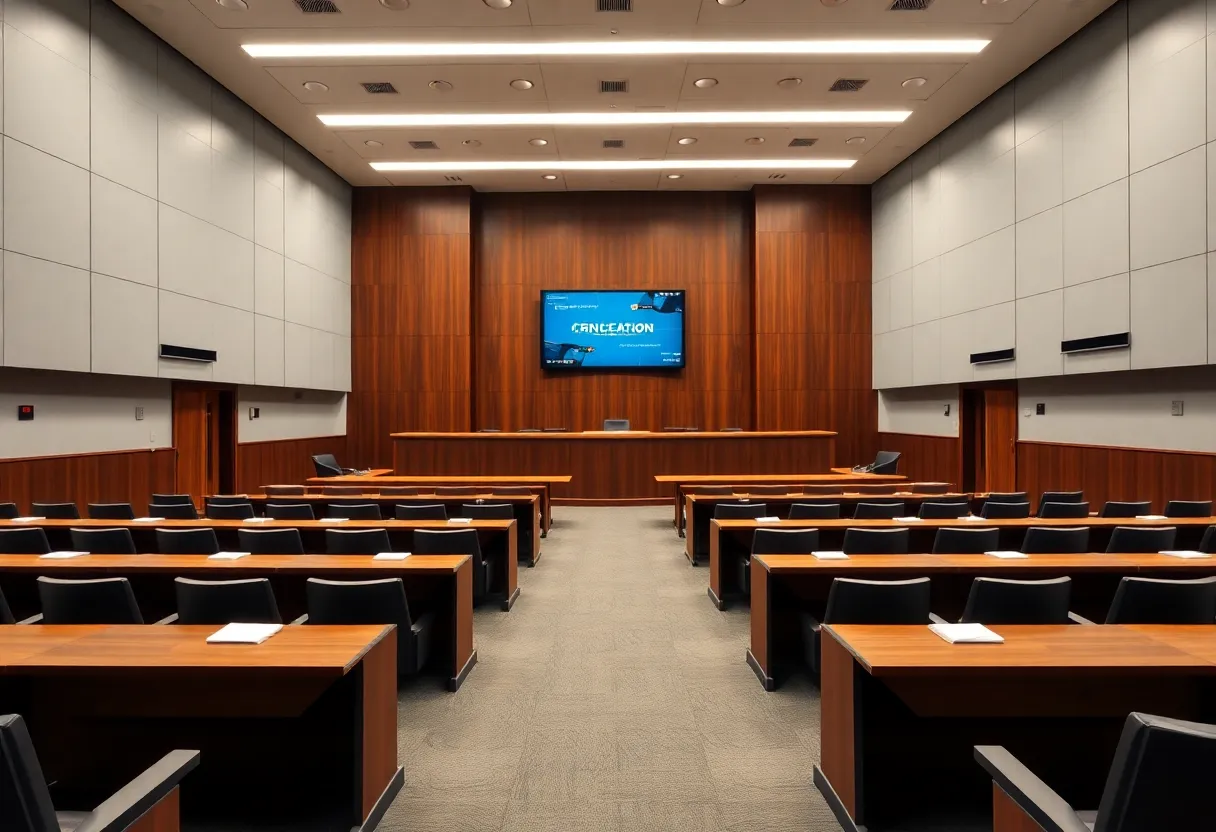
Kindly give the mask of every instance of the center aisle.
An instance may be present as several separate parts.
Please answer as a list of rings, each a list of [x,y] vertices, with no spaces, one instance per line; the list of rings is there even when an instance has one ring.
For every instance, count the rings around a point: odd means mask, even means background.
[[[671,525],[671,508],[559,508],[539,567],[520,571],[521,599],[508,616],[489,606],[476,612],[475,631],[479,664],[455,695],[430,682],[409,683],[400,696],[400,751],[406,784],[379,827],[383,832],[548,831],[717,830],[838,832],[839,828],[810,780],[819,752],[818,695],[804,679],[793,680],[777,692],[763,693],[743,659],[749,636],[747,610],[715,611],[706,600],[707,571],[690,567]]]

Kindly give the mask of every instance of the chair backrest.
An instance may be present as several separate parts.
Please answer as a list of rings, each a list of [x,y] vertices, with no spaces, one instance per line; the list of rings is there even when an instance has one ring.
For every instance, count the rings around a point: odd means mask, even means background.
[[[36,579],[44,624],[140,624],[144,623],[128,578],[110,578],[79,580],[60,579],[41,576]]]
[[[481,503],[479,504],[462,504],[461,515],[474,519],[498,520],[514,518],[513,505],[504,503]]]
[[[16,832],[60,832],[60,827],[51,798],[49,789],[23,718],[19,714],[0,715],[0,797],[0,829]]]
[[[989,500],[984,503],[981,512],[981,516],[986,519],[1021,519],[1030,517],[1030,502],[995,502]]]
[[[246,504],[250,502],[248,494],[229,494],[227,495],[212,495],[205,497],[205,506],[217,505],[222,506]]]
[[[1119,518],[1128,518],[1150,514],[1152,506],[1150,501],[1107,501],[1100,512],[1100,517]]]
[[[932,554],[980,554],[998,549],[999,545],[999,530],[994,528],[969,528],[943,527],[936,530]]]
[[[874,462],[871,467],[871,473],[880,474],[894,474],[897,472],[898,462],[901,456],[901,452],[889,451],[878,451]]]
[[[418,486],[380,486],[377,492],[382,496],[416,496],[419,492]]]
[[[1156,832],[1160,830],[1198,830],[1212,828],[1211,774],[1216,768],[1216,726],[1155,716],[1133,712],[1128,716],[1106,781],[1094,826],[1094,832]]]
[[[253,518],[255,514],[252,504],[247,502],[233,504],[219,503],[208,503],[206,507],[206,515],[208,519],[225,520],[240,520]]]
[[[839,519],[841,515],[841,507],[839,503],[796,503],[791,505],[788,519]]]
[[[188,504],[193,505],[193,500],[191,495],[187,494],[159,494],[153,493],[150,503],[157,505],[184,504]]]
[[[34,502],[31,506],[32,516],[39,516],[51,519],[79,519],[80,517],[77,505],[73,502],[58,502],[54,503]]]
[[[965,623],[976,622],[986,624],[1067,624],[1070,603],[1071,579],[1067,577],[1029,581],[984,577],[977,577],[973,581],[961,620]]]
[[[207,555],[214,554],[220,550],[214,528],[166,529],[157,528],[156,532],[157,546],[159,552],[165,554],[200,554]]]
[[[51,551],[47,537],[43,529],[36,527],[32,528],[10,528],[0,529],[0,554],[44,554]]]
[[[714,505],[714,519],[752,519],[767,516],[767,505],[763,503],[732,503],[721,502]]]
[[[247,551],[253,554],[304,554],[303,544],[299,530],[293,528],[247,529],[238,529],[239,551]]]
[[[830,588],[824,618],[824,624],[929,624],[930,604],[930,578],[895,581],[876,581],[842,578],[835,578]]]
[[[272,519],[293,520],[311,520],[316,519],[311,504],[299,503],[268,503],[265,507],[265,516]]]
[[[169,519],[198,519],[195,506],[191,503],[169,503],[165,504],[151,503],[148,509],[148,516]]]
[[[1118,526],[1112,532],[1106,551],[1110,553],[1153,553],[1173,549],[1177,531],[1176,527],[1132,527]]]
[[[630,421],[627,419],[605,419],[603,423],[603,431],[626,431],[630,430]]]
[[[447,520],[447,512],[445,504],[440,503],[436,504],[399,504],[395,506],[395,518],[399,520]]]
[[[1192,580],[1174,580],[1133,577],[1123,577],[1118,586],[1106,619],[1107,624],[1216,624],[1216,576]]]
[[[258,578],[222,581],[203,581],[178,577],[174,580],[179,624],[203,624],[220,625],[234,622],[249,623],[282,623],[277,604],[268,578]]]
[[[969,515],[971,506],[966,502],[939,502],[926,500],[921,504],[917,516],[924,519],[952,519]]]
[[[110,519],[129,520],[134,519],[134,512],[130,503],[88,503],[87,512],[90,519]]]
[[[906,554],[908,551],[910,534],[907,528],[879,529],[848,528],[845,533],[842,548],[847,554]]]
[[[4,595],[0,590],[0,625],[10,625],[15,623],[15,619]]]
[[[1032,527],[1027,529],[1021,548],[1022,553],[1035,554],[1067,554],[1088,552],[1089,546],[1089,527]]]
[[[1200,544],[1198,550],[1205,553],[1216,553],[1216,526],[1209,526],[1205,531]]]
[[[326,546],[328,554],[375,554],[392,551],[387,529],[326,529]]]
[[[344,473],[333,454],[318,454],[310,457],[314,465],[316,476],[321,477],[340,476]]]
[[[263,493],[268,496],[303,496],[306,492],[305,486],[301,485],[268,485],[263,487]]]
[[[1212,517],[1212,500],[1169,500],[1164,513],[1168,517]]]
[[[10,502],[2,502],[0,505],[0,519],[12,519],[21,516],[16,503]]]
[[[886,519],[905,516],[905,504],[901,502],[860,502],[855,505],[853,519]]]
[[[413,533],[413,551],[414,555],[439,554],[467,554],[473,557],[475,563],[481,563],[482,555],[477,531],[473,529],[449,530],[438,530],[416,529]]]
[[[130,530],[126,528],[108,528],[104,529],[90,528],[71,528],[70,533],[73,549],[94,554],[135,554],[136,550]]]
[[[1089,517],[1089,503],[1085,501],[1078,502],[1047,502],[1040,505],[1038,517],[1048,519],[1055,519],[1068,518],[1072,519],[1085,518]]]
[[[490,491],[489,487],[474,485],[455,485],[451,486],[436,486],[433,491],[438,496],[468,496]]]
[[[716,485],[700,485],[698,486],[687,486],[683,489],[685,494],[689,494],[701,496],[730,496],[739,491],[747,491],[748,486]]]
[[[337,581],[311,578],[306,581],[308,624],[321,625],[395,624],[404,629],[411,627],[412,622],[403,583],[400,578],[393,578],[363,581]]]
[[[757,529],[753,537],[751,554],[809,554],[819,548],[819,531],[815,529]]]
[[[1051,503],[1077,503],[1084,502],[1083,490],[1075,491],[1046,491],[1041,494],[1038,509],[1038,516],[1043,516],[1042,513],[1046,504]]]
[[[985,502],[1004,503],[1018,503],[1027,502],[1027,492],[1024,491],[1020,492],[991,492],[985,498]]]
[[[953,484],[946,482],[916,482],[911,484],[908,490],[915,494],[929,494],[933,495],[940,494],[947,494],[950,490]]]
[[[382,520],[379,504],[373,503],[330,503],[328,510],[328,517],[343,518],[359,520]]]
[[[324,486],[322,489],[322,494],[328,496],[361,496],[365,491],[364,487],[360,486]]]

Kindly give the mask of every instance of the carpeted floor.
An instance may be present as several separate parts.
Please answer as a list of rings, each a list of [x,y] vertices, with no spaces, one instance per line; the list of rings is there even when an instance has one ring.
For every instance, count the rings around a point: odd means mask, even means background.
[[[448,693],[432,681],[411,684],[401,692],[399,752],[405,768],[405,786],[379,827],[386,832],[469,832],[486,830],[583,832],[718,830],[836,832],[839,828],[810,780],[819,749],[818,693],[804,680],[794,680],[779,692],[765,693],[744,661],[749,626],[746,609],[717,612],[706,598],[707,570],[689,566],[671,524],[671,508],[559,508],[538,567],[520,570],[521,597],[509,615],[490,605],[476,611],[475,638],[480,661],[458,693]]]

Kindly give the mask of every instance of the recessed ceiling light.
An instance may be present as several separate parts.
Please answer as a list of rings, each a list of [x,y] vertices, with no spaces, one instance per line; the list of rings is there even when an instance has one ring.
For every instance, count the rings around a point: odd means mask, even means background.
[[[856,163],[854,159],[716,159],[678,160],[649,159],[651,160],[525,161],[518,160],[496,161],[396,162],[370,162],[370,166],[377,171],[388,172],[535,171],[619,171],[801,169],[848,169]]]
[[[927,83],[926,79],[922,77],[913,77],[907,79],[902,82],[901,86],[906,89],[923,87]]]
[[[790,77],[779,80],[776,85],[782,89],[792,89],[801,85],[802,79],[798,77]]]
[[[469,139],[462,141],[462,145],[471,148],[476,148],[481,146],[481,141],[474,139]]]
[[[243,44],[241,49],[254,58],[437,57],[673,56],[720,55],[892,55],[977,54],[989,44],[987,39],[825,39],[821,40],[743,40],[721,41],[699,40],[584,41],[566,42],[456,42],[260,43]]]
[[[559,177],[554,174],[545,174],[542,178],[546,180],[555,180]]]
[[[500,9],[498,10],[509,8],[512,4],[513,0],[483,0],[484,4],[493,9]]]
[[[565,113],[404,113],[318,114],[317,118],[329,127],[508,126],[621,126],[811,124],[898,124],[906,120],[912,112],[904,110],[881,110],[861,111],[839,110],[795,110],[791,111],[664,111]]]
[[[548,145],[548,140],[541,138],[534,138],[529,140],[529,144],[534,147],[542,147]]]
[[[373,148],[378,148],[383,146],[382,142],[375,140],[366,140],[364,143],[366,147]]]
[[[682,145],[687,146],[695,144],[698,140],[694,137],[685,137],[678,140],[678,144]]]
[[[236,11],[244,11],[248,9],[248,4],[243,0],[216,0],[217,4],[226,9]]]
[[[717,0],[718,4],[725,7],[733,7],[741,5],[746,1],[744,0]]]
[[[410,0],[378,0],[379,4],[383,7],[390,10],[399,11],[408,9],[410,4]]]
[[[1005,0],[982,0],[982,5],[998,5],[1007,1]]]
[[[534,85],[530,80],[524,79],[515,79],[510,82],[510,87],[516,90],[523,91],[532,89]]]
[[[750,137],[745,139],[745,143],[749,145],[759,145],[764,143],[765,139],[762,137]]]
[[[718,83],[717,79],[713,78],[701,78],[694,81],[694,86],[702,89],[711,88],[717,85]]]
[[[860,145],[866,143],[866,138],[862,136],[854,136],[856,137],[851,137],[846,140],[846,144],[851,145]]]
[[[307,81],[302,84],[303,88],[311,92],[327,92],[330,88],[325,84],[318,81]]]
[[[438,92],[447,92],[453,90],[453,85],[449,82],[445,80],[434,80],[429,83],[430,88]]]
[[[666,178],[670,180],[677,180],[683,178],[683,174],[667,174]]]

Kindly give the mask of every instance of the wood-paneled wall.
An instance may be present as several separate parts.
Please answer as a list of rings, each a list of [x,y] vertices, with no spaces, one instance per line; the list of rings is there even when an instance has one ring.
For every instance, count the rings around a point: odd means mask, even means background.
[[[877,433],[876,449],[900,452],[899,473],[916,482],[948,482],[958,484],[960,472],[960,446],[958,437],[942,437],[911,434]]]
[[[348,466],[391,467],[392,456],[390,432],[406,430],[465,431],[471,428],[471,190],[463,188],[356,188],[353,197],[352,246],[352,391],[348,400]]]
[[[153,493],[173,493],[175,488],[175,453],[173,449],[119,451],[76,455],[0,460],[0,502],[16,502],[23,513],[30,511],[31,502],[76,502],[83,517],[89,502],[131,502],[138,513],[145,511]]]
[[[245,443],[238,444],[236,456],[235,489],[237,493],[252,493],[260,491],[262,486],[270,484],[299,484],[316,474],[310,457],[316,454],[330,453],[335,455],[341,464],[349,468],[347,435],[322,437]]]
[[[475,426],[503,429],[562,427],[577,431],[601,428],[604,418],[628,418],[635,430],[660,430],[665,426],[694,426],[704,429],[751,426],[749,223],[751,199],[747,193],[647,193],[480,194],[475,251]],[[581,289],[687,289],[685,367],[683,371],[565,374],[543,371],[540,365],[540,290],[575,287]]]
[[[871,233],[870,188],[863,186],[767,186],[755,188],[754,294],[755,428],[759,430],[824,429],[838,431],[835,463],[849,466],[873,459],[878,404],[871,386]]]

